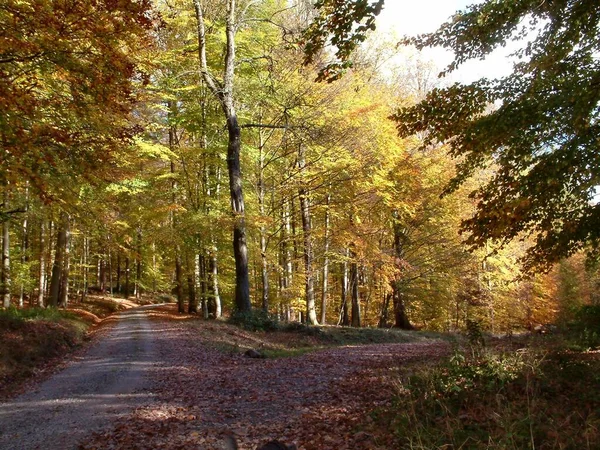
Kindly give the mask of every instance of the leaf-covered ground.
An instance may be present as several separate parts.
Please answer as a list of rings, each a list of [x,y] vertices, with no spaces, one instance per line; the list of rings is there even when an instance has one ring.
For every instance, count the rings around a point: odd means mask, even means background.
[[[258,444],[273,439],[295,444],[301,449],[359,449],[388,448],[385,433],[368,434],[364,430],[371,420],[369,412],[388,403],[392,396],[392,372],[412,361],[436,359],[448,352],[449,346],[444,342],[427,340],[422,342],[326,348],[298,356],[274,359],[254,359],[246,357],[234,348],[256,343],[256,335],[222,324],[214,324],[172,314],[167,306],[154,315],[160,325],[156,340],[159,361],[152,374],[155,403],[140,408],[112,428],[95,434],[82,448],[183,449],[222,449],[223,435],[233,433],[242,449],[254,449]],[[221,337],[227,342],[226,351],[213,344]]]

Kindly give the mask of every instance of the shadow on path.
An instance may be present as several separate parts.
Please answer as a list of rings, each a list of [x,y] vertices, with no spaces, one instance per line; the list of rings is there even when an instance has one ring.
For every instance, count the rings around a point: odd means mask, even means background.
[[[76,448],[79,442],[93,431],[115,419],[123,416],[135,408],[152,400],[152,394],[144,391],[149,385],[148,374],[155,361],[155,352],[152,335],[155,331],[145,312],[154,306],[144,306],[119,313],[115,326],[85,354],[74,361],[65,369],[37,387],[36,391],[26,394],[6,403],[0,403],[0,449],[65,449]]]

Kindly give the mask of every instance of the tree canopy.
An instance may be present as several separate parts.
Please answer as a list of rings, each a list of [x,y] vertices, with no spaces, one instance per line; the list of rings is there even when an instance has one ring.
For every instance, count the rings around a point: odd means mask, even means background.
[[[545,2],[530,0],[486,1],[458,13],[435,32],[405,40],[420,49],[431,46],[441,46],[455,51],[455,59],[445,71],[452,71],[469,59],[482,58],[511,40],[524,39],[525,46],[515,54],[520,58],[510,75],[496,80],[481,79],[470,84],[457,84],[431,91],[423,101],[412,107],[400,109],[394,116],[402,136],[426,131],[422,147],[447,141],[451,154],[459,159],[457,173],[447,191],[453,191],[479,168],[494,167],[492,178],[471,195],[477,202],[476,214],[463,222],[463,230],[469,232],[468,243],[481,246],[490,239],[503,243],[515,238],[533,236],[535,242],[524,258],[525,268],[548,269],[551,264],[586,247],[596,254],[600,246],[600,206],[595,198],[600,179],[599,140],[600,62],[599,3],[591,0],[564,0]]]
[[[133,93],[135,82],[141,80],[136,64],[151,24],[150,5],[149,1],[124,2],[105,0],[93,2],[16,1],[8,0],[0,5],[0,106],[1,174],[3,181],[29,180],[42,194],[49,194],[49,183],[62,187],[67,179],[83,174],[90,176],[99,173],[95,170],[109,162],[114,152],[122,148],[133,134],[134,126],[127,118],[133,107]]]

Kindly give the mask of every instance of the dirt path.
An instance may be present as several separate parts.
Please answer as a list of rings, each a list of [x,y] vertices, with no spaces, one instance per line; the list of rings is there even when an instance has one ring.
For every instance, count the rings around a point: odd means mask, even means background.
[[[153,395],[143,389],[149,388],[148,372],[156,360],[156,351],[153,337],[155,325],[148,320],[146,312],[150,307],[140,307],[120,313],[116,324],[105,332],[104,336],[83,355],[75,359],[67,368],[40,385],[36,390],[5,403],[0,403],[0,449],[74,449],[94,431],[110,425],[114,419],[123,417],[134,408],[151,402]]]
[[[370,420],[368,413],[377,407],[389,404],[394,387],[390,382],[390,373],[412,361],[432,360],[448,352],[448,345],[437,341],[406,344],[385,344],[327,349],[292,358],[270,359],[251,359],[238,354],[226,354],[205,346],[196,328],[176,322],[161,322],[156,344],[160,362],[155,368],[153,389],[157,396],[153,404],[139,408],[113,428],[97,433],[84,448],[173,449],[222,449],[222,435],[231,433],[236,436],[241,449],[255,449],[257,445],[271,439],[280,439],[288,443],[296,443],[299,449],[365,449],[388,448],[374,437],[362,432],[360,426]]]

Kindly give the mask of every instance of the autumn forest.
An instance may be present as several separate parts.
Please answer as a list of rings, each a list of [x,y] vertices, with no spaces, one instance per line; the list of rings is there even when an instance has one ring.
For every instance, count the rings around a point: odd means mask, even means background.
[[[4,310],[79,308],[94,297],[130,300],[138,304],[173,303],[172,316],[196,316],[203,323],[229,322],[266,330],[289,325],[393,329],[465,334],[476,341],[479,335],[541,335],[598,313],[600,276],[597,260],[600,237],[596,192],[600,176],[598,157],[598,6],[582,0],[481,2],[466,9],[433,33],[410,37],[388,35],[377,30],[376,18],[387,13],[383,1],[176,0],[96,1],[7,0],[0,7],[0,220],[2,228],[1,302]],[[511,76],[462,84],[451,80],[451,73],[466,60],[481,58],[508,40],[526,39]],[[455,59],[449,68],[429,58],[423,50],[437,45],[454,51]],[[584,326],[589,349],[599,345],[598,330]],[[434,448],[444,440],[400,448]],[[355,442],[349,448],[392,448],[392,443],[362,447]],[[334,448],[322,443],[305,448]]]

